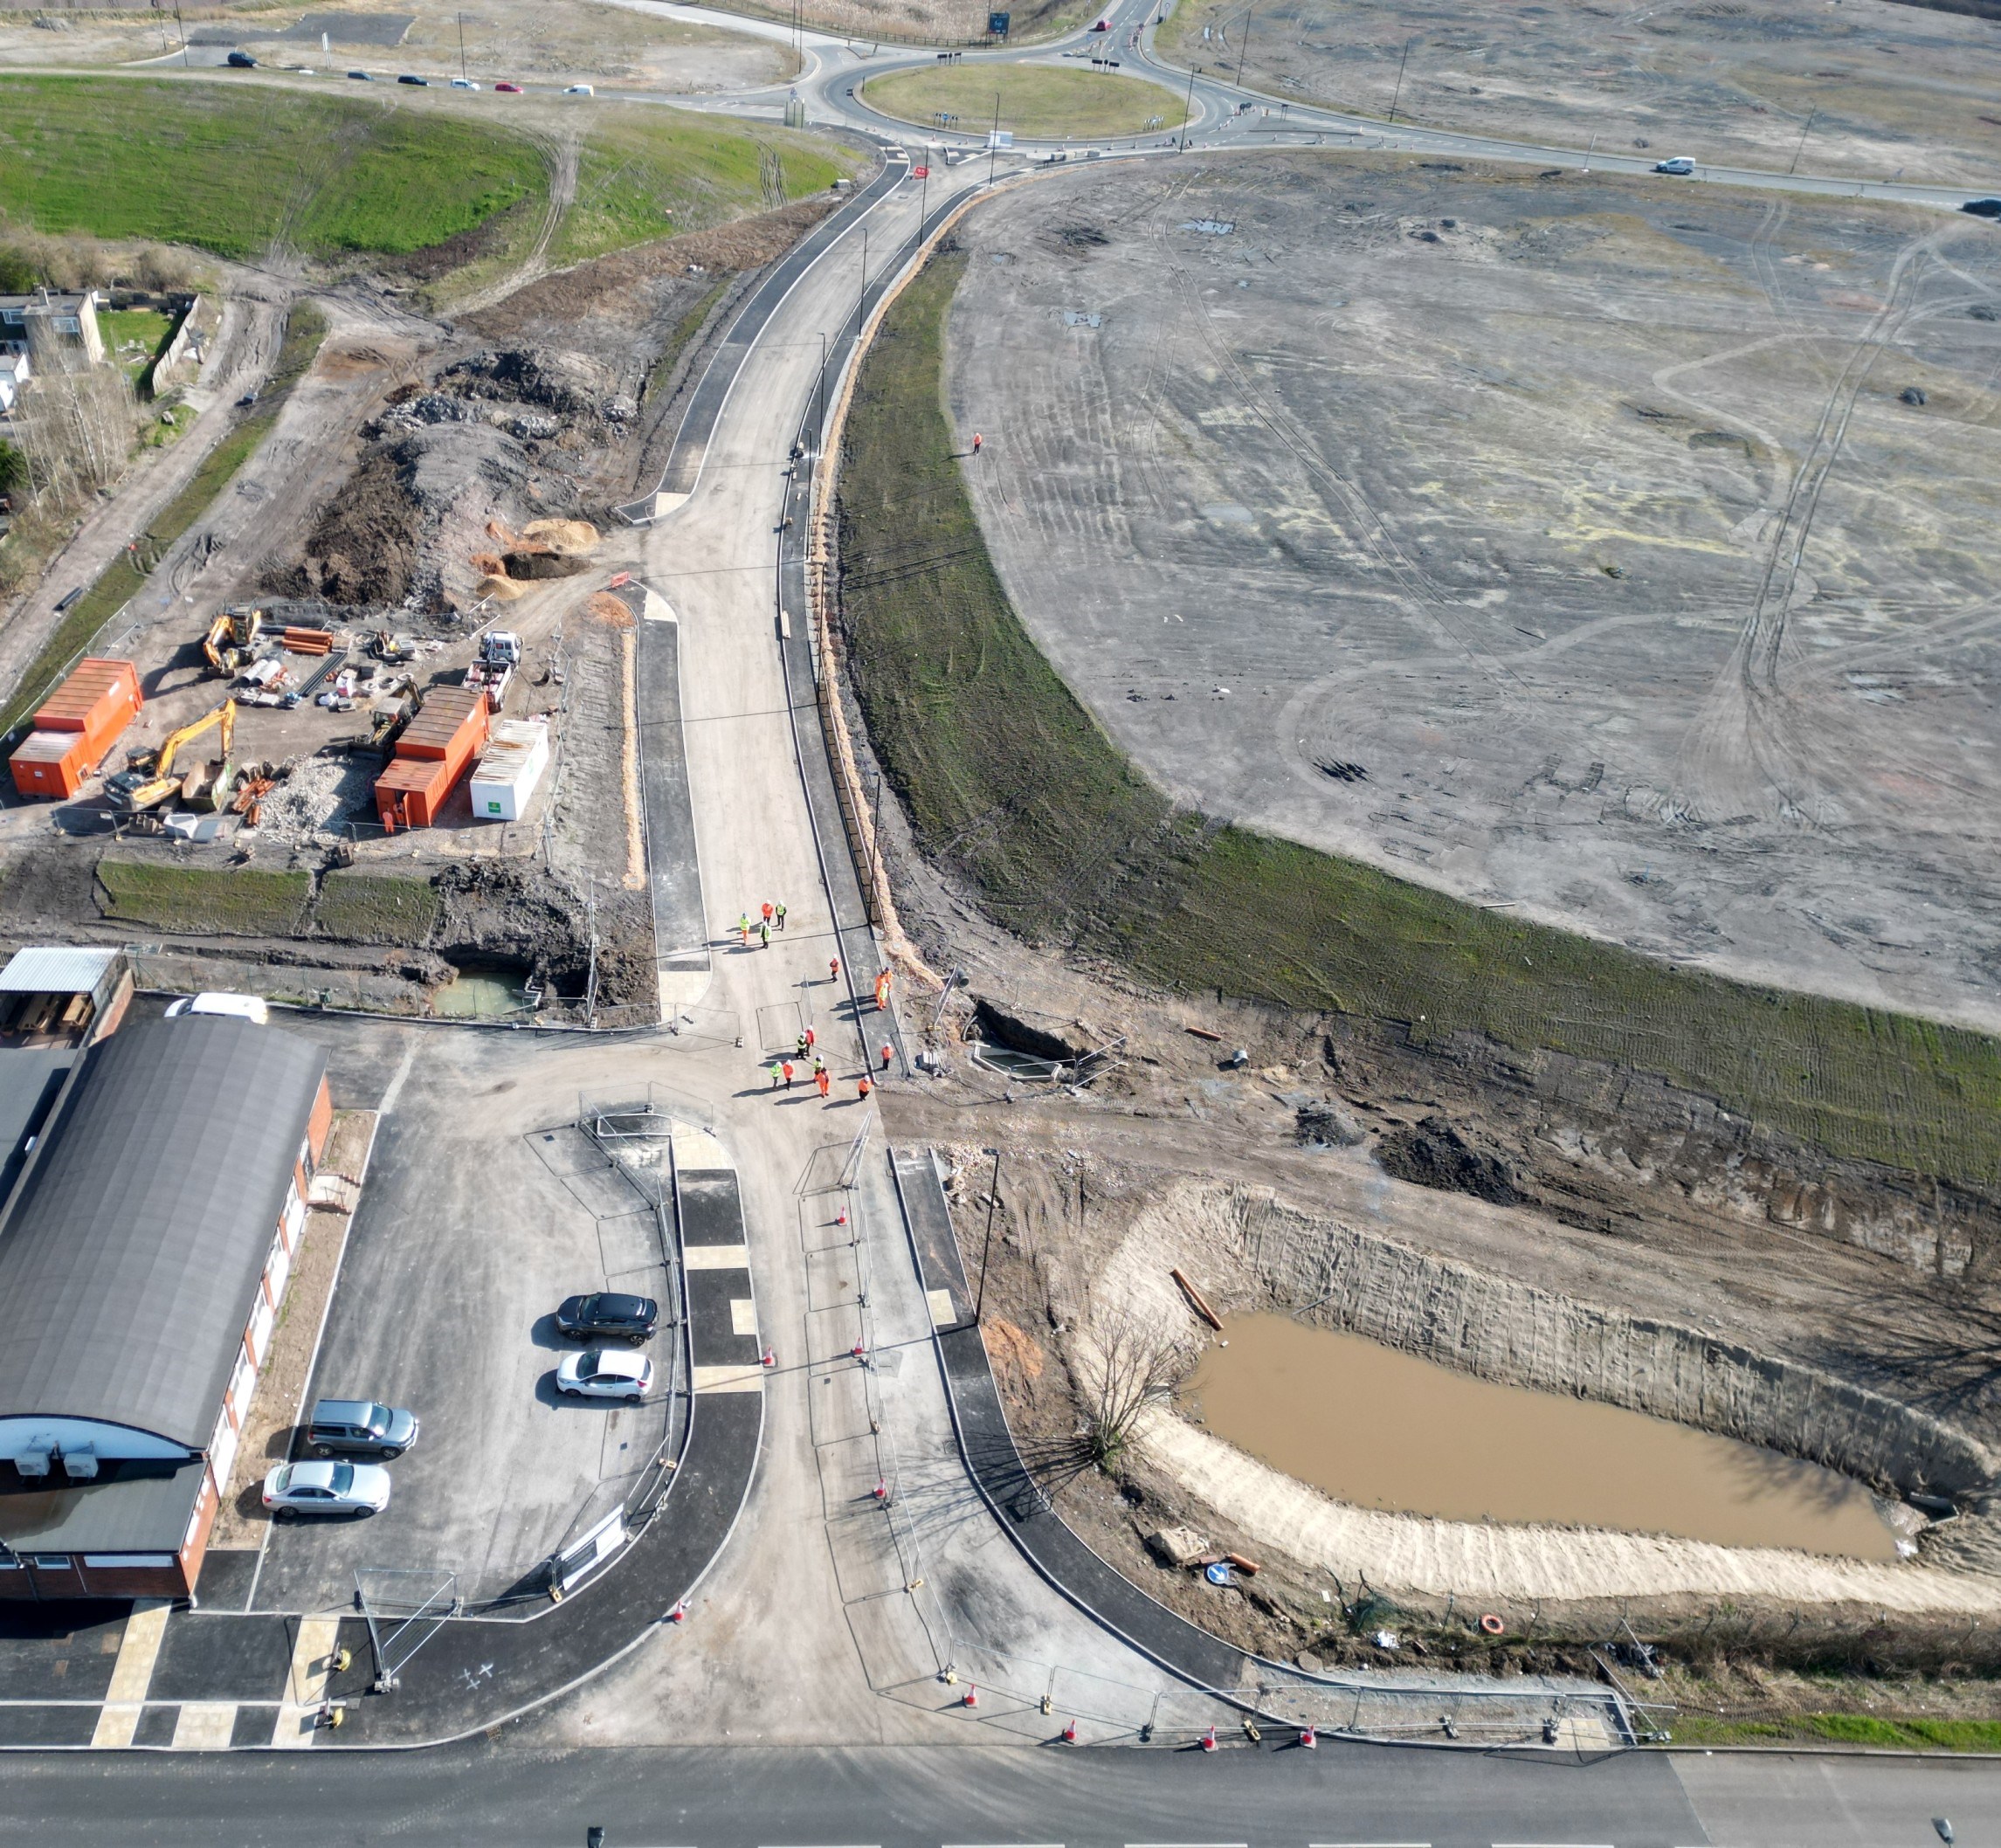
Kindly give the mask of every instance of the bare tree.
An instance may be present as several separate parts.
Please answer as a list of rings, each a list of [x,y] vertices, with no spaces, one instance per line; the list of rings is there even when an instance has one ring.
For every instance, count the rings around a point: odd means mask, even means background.
[[[1094,1306],[1080,1331],[1087,1336],[1074,1369],[1086,1414],[1080,1442],[1092,1461],[1108,1469],[1118,1461],[1138,1420],[1149,1407],[1168,1402],[1192,1358],[1170,1323],[1147,1318],[1129,1304]]]

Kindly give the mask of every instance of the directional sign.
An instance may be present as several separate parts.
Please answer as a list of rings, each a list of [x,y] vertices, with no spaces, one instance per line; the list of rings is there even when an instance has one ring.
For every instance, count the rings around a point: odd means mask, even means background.
[[[921,164],[912,167],[912,176],[922,180],[928,179],[930,169],[928,166]]]

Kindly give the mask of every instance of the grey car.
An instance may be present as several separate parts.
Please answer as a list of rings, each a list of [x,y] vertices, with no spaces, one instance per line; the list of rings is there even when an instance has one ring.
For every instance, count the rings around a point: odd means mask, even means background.
[[[339,1452],[371,1456],[388,1460],[401,1456],[415,1441],[420,1426],[413,1412],[373,1402],[327,1398],[315,1403],[307,1431],[307,1445],[315,1456],[326,1457]]]

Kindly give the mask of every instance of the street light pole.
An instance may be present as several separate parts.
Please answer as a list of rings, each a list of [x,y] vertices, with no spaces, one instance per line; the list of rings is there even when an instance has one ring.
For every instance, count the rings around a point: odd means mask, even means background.
[[[1407,40],[1401,59],[1390,110],[1388,120],[1390,125],[1394,124],[1402,83],[1411,45],[1414,41]]]
[[[858,340],[863,325],[866,306],[866,264],[868,247],[868,231],[866,225],[862,229],[861,277],[856,318],[856,336]]]
[[[1192,121],[1192,93],[1194,82],[1202,67],[1191,66],[1184,104],[1184,120],[1179,151],[1186,151],[1189,144],[1189,133]]]
[[[1241,88],[1249,38],[1254,17],[1254,8],[1246,9],[1243,38],[1240,47],[1239,69],[1237,73],[1236,86]]]
[[[992,128],[990,134],[990,165],[989,183],[990,187],[994,178],[996,162],[997,159],[997,140],[1000,109],[1000,93],[996,92]]]
[[[981,1323],[983,1308],[983,1297],[995,1213],[997,1203],[997,1190],[1002,1154],[997,1148],[990,1151],[994,1155],[994,1168],[990,1183],[989,1206],[983,1246],[979,1280],[976,1302],[975,1325]]]
[[[1818,106],[1813,107],[1804,128],[1788,170],[1789,176],[1794,174],[1806,140],[1818,114]]]
[[[464,33],[464,15],[461,10],[458,15],[458,28],[461,54],[461,79],[467,77],[466,59]]]
[[[823,330],[819,334],[820,354],[816,396],[815,454],[819,455],[824,449],[825,397],[826,334]]]

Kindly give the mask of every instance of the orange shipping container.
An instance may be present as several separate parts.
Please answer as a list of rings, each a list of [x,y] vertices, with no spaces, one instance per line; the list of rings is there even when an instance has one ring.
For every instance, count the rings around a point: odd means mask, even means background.
[[[384,826],[392,830],[433,825],[450,795],[472,760],[468,751],[455,764],[448,760],[399,757],[392,760],[375,786],[378,813]]]
[[[10,762],[17,790],[24,797],[65,798],[75,795],[96,766],[86,735],[74,731],[35,731],[14,751]]]
[[[93,769],[128,727],[143,703],[136,668],[130,661],[86,659],[79,665],[35,714],[34,727],[38,732],[80,733],[89,741],[91,765]]]
[[[408,722],[394,749],[397,757],[463,762],[486,741],[490,712],[482,689],[449,686],[431,688],[424,696],[421,710]]]

